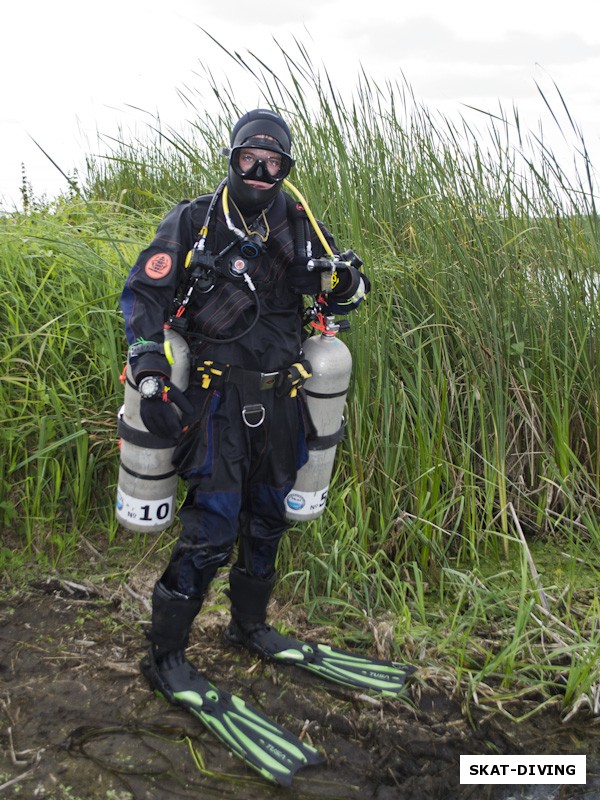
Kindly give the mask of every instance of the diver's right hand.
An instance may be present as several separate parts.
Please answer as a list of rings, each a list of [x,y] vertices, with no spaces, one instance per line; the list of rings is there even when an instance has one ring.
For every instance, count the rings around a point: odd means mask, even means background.
[[[176,439],[182,430],[180,416],[177,412],[176,407],[186,414],[192,414],[193,408],[183,392],[168,379],[161,375],[147,375],[140,380],[138,387],[141,396],[140,409],[140,417],[148,431],[162,438],[169,439]]]

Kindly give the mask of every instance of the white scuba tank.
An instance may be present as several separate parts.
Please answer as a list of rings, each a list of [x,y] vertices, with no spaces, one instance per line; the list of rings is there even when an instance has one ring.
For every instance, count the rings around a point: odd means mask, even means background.
[[[116,514],[118,522],[129,530],[150,533],[158,533],[166,528],[173,522],[177,497],[178,477],[172,464],[174,446],[165,446],[165,442],[147,430],[140,417],[140,394],[130,374],[129,361],[125,373],[124,404],[119,413],[120,463],[116,505]],[[190,370],[190,354],[188,345],[180,335],[169,329],[165,329],[165,350],[170,348],[171,368],[171,380],[182,392],[188,387]]]
[[[304,384],[309,412],[316,431],[316,438],[309,441],[309,459],[298,473],[294,486],[287,496],[285,501],[286,517],[292,521],[306,521],[318,518],[324,512],[338,442],[343,437],[344,425],[343,413],[351,375],[352,361],[349,349],[336,335],[340,327],[333,324],[333,318],[328,318],[326,328],[320,335],[311,337],[303,343],[303,352],[311,365],[312,377]]]

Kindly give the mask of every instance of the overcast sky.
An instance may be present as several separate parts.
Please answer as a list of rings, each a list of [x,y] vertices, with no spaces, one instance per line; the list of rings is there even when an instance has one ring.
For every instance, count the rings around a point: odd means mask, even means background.
[[[242,72],[199,28],[203,27],[228,50],[260,55],[271,68],[282,66],[277,45],[296,53],[295,39],[307,49],[314,65],[323,65],[341,93],[353,91],[361,68],[374,79],[407,80],[418,102],[447,114],[458,114],[468,105],[497,110],[499,100],[508,110],[515,104],[528,124],[543,120],[545,135],[569,152],[573,142],[562,144],[535,82],[556,102],[553,83],[557,84],[574,118],[582,128],[596,168],[600,167],[600,9],[596,0],[506,0],[493,4],[463,0],[422,0],[417,4],[398,4],[382,0],[304,0],[300,4],[276,0],[215,2],[209,10],[207,0],[179,0],[175,5],[161,0],[105,0],[101,3],[85,3],[80,0],[32,1],[18,4],[4,3],[0,12],[2,97],[0,109],[0,197],[8,210],[19,200],[22,162],[35,194],[53,195],[65,188],[65,180],[32,142],[34,138],[67,173],[82,162],[85,153],[98,150],[98,133],[109,136],[135,129],[150,114],[159,113],[163,122],[174,127],[190,115],[177,90],[189,86],[199,99],[206,90],[203,67],[209,68],[218,83],[230,80],[240,107],[253,108],[259,100],[256,90],[244,86]]]

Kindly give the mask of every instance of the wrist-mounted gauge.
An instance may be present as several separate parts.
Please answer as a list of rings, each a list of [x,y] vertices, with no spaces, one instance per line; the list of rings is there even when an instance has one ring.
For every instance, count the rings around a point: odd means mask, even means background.
[[[156,376],[146,376],[140,382],[138,388],[140,394],[143,399],[151,399],[162,393],[164,386],[164,381],[160,378]]]

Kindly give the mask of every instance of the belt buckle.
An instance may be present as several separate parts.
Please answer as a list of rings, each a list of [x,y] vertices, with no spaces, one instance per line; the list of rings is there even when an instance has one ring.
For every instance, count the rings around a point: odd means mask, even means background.
[[[260,390],[267,390],[271,389],[275,387],[277,383],[279,375],[279,372],[271,372],[267,373],[261,373],[260,382]]]

